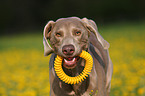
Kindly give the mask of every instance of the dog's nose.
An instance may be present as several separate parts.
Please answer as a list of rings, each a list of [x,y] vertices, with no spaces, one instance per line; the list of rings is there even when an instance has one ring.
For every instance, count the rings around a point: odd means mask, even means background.
[[[74,53],[75,49],[73,45],[65,45],[64,47],[63,45],[62,52],[66,55],[72,55]]]

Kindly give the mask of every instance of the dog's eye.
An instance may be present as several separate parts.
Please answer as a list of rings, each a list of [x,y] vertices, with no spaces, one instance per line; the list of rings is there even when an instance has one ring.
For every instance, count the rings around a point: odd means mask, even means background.
[[[61,37],[62,36],[61,33],[56,33],[57,38],[58,37]]]
[[[75,32],[76,37],[77,36],[80,36],[82,34],[80,33],[82,32],[79,31]]]

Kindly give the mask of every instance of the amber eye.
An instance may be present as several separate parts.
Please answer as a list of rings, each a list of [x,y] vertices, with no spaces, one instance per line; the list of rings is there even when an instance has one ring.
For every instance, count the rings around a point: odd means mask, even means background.
[[[82,34],[80,33],[82,32],[79,31],[75,32],[76,37],[77,36],[80,36]]]
[[[62,36],[61,33],[56,33],[57,38],[58,37],[61,37]]]

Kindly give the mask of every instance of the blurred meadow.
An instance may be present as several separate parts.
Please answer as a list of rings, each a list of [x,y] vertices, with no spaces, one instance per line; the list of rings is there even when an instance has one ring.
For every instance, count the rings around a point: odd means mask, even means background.
[[[49,60],[50,56],[44,58],[43,51],[43,42],[42,44],[43,37],[42,35],[44,26],[50,19],[55,21],[60,18],[70,17],[75,16],[82,18],[86,17],[95,21],[98,27],[100,33],[110,44],[109,52],[113,63],[114,70],[111,85],[111,91],[110,96],[145,96],[145,0],[0,0],[0,96],[49,96]]]
[[[49,68],[48,64],[50,56],[46,57],[43,56],[43,55],[42,32],[38,32],[35,34],[27,34],[29,33],[19,35],[9,36],[1,36],[0,39],[0,96],[49,96]],[[99,31],[102,36],[110,43],[110,47],[109,49],[111,58],[113,63],[114,69],[112,80],[112,84],[110,96],[145,96],[145,40],[145,22],[143,21],[141,22],[128,22],[112,24],[107,25],[99,27]]]

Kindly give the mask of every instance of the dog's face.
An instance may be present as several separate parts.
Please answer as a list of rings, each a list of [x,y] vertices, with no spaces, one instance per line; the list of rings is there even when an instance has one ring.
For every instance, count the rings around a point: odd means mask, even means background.
[[[81,19],[76,17],[71,17],[69,18],[65,18],[59,19],[55,22],[53,21],[49,21],[46,25],[44,29],[44,36],[43,40],[44,48],[44,55],[46,56],[53,52],[58,55],[62,56],[64,58],[63,62],[63,66],[69,69],[73,68],[75,67],[77,62],[79,58],[79,54],[83,51],[81,50],[86,50],[88,47],[88,42],[90,42],[96,46],[96,40],[105,50],[109,48],[109,43],[103,39],[101,35],[97,32],[97,27],[94,21],[86,18]]]
[[[63,66],[69,69],[73,68],[75,67],[78,60],[79,59],[78,55],[83,51],[81,50],[86,50],[88,47],[88,32],[86,28],[85,27],[82,22],[74,18],[71,18],[67,19],[63,19],[59,20],[56,22],[55,23],[52,28],[50,33],[47,34],[47,37],[49,40],[55,54],[62,56],[64,58],[63,62]]]

